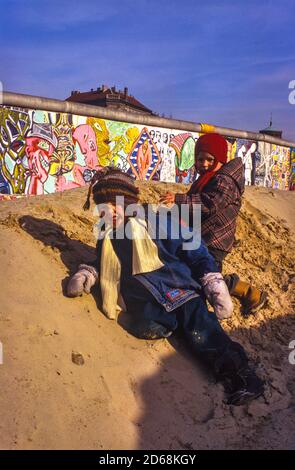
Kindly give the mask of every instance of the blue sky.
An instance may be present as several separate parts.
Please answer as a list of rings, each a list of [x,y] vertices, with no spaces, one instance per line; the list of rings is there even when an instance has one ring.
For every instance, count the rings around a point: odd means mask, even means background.
[[[295,80],[295,1],[247,0],[217,1],[213,0],[90,0],[1,0],[0,25],[1,80],[4,90],[62,99],[66,98],[73,89],[84,91],[106,84],[122,89],[127,85],[130,93],[156,112],[176,118],[256,131],[267,126],[272,111],[274,127],[283,129],[285,138],[295,141],[295,105],[291,105],[288,100],[290,80]]]

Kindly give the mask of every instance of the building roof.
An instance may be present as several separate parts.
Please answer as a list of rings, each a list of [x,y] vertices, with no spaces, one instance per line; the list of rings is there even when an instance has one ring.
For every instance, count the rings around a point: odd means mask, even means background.
[[[88,92],[72,91],[71,95],[65,100],[68,101],[75,102],[98,106],[105,106],[116,105],[119,107],[127,107],[131,110],[133,109],[138,112],[142,112],[150,114],[153,114],[152,110],[151,110],[145,106],[139,101],[131,95],[128,95],[128,88],[124,88],[124,91],[116,90],[116,87],[109,87],[105,85],[101,85],[103,86],[96,89],[97,90],[92,89]]]

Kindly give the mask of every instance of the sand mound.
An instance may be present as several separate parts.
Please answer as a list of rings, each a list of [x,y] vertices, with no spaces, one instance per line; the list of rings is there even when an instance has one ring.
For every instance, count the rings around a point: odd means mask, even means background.
[[[239,221],[236,247],[225,265],[226,272],[235,271],[245,279],[252,281],[269,293],[268,307],[249,319],[242,318],[236,302],[234,317],[223,324],[233,337],[242,342],[253,363],[258,364],[258,373],[268,381],[266,395],[247,407],[228,407],[222,403],[223,390],[187,351],[179,340],[148,342],[131,337],[122,326],[105,318],[97,308],[96,294],[70,300],[62,294],[70,272],[74,271],[79,263],[93,258],[95,241],[92,232],[93,216],[80,210],[87,192],[84,188],[47,196],[38,196],[0,203],[0,252],[1,274],[0,340],[3,345],[3,363],[0,367],[1,379],[0,410],[1,448],[16,449],[82,449],[144,449],[295,448],[294,399],[295,392],[294,367],[288,361],[290,340],[295,339],[294,303],[291,295],[294,290],[294,193],[269,190],[262,188],[247,188]],[[140,184],[143,200],[157,201],[159,194],[169,188],[183,190],[179,185],[155,184]]]

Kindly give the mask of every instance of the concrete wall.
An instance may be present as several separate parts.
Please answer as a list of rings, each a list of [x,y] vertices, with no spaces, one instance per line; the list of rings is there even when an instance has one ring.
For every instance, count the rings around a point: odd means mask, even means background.
[[[113,165],[133,175],[136,179],[189,183],[195,179],[194,160],[194,145],[199,136],[198,132],[124,122],[74,114],[6,106],[0,107],[0,194],[5,195],[38,194],[51,193],[85,185],[89,182],[94,172],[101,166]],[[246,183],[281,189],[295,189],[295,148],[283,146],[267,142],[237,138],[228,136],[228,160],[239,156],[244,160]]]

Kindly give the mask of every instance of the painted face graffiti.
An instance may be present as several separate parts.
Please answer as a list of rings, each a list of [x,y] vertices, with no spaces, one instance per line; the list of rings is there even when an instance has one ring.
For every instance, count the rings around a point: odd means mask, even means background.
[[[54,147],[51,143],[41,138],[37,137],[27,137],[25,151],[28,159],[28,163],[30,175],[30,181],[28,191],[29,194],[43,194],[43,185],[47,179],[49,174],[50,162],[50,157],[53,153]]]
[[[97,149],[95,131],[90,127],[92,126],[85,124],[77,126],[73,133],[73,140],[78,143],[82,153],[85,157],[85,161],[86,165],[90,168],[95,168],[98,164]]]

